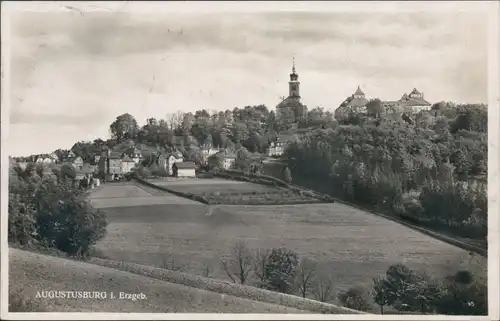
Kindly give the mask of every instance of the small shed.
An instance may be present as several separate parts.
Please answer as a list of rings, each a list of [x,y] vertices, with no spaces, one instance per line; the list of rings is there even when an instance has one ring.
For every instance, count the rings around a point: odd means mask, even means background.
[[[176,177],[196,177],[196,171],[195,173],[196,166],[194,162],[193,162],[187,161],[189,162],[184,162],[174,163],[172,167],[173,175]]]

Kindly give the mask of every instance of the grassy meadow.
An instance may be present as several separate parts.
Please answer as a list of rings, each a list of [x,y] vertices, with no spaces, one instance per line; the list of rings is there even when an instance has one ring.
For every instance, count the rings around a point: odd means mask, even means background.
[[[319,273],[334,279],[336,292],[358,285],[370,286],[374,277],[382,275],[391,264],[402,263],[414,269],[422,269],[434,276],[450,274],[463,267],[475,271],[482,269],[486,264],[486,259],[471,255],[465,251],[385,219],[342,204],[318,204],[271,206],[206,205],[177,197],[128,183],[123,185],[106,185],[101,187],[90,196],[94,206],[102,208],[108,215],[109,224],[107,237],[96,246],[100,255],[109,259],[127,261],[176,269],[186,272],[224,279],[228,279],[220,267],[220,258],[230,254],[232,245],[242,240],[252,249],[284,246],[296,252],[301,256],[318,261]],[[202,187],[211,190],[213,185],[204,182]],[[229,182],[228,188],[242,185]]]
[[[264,185],[248,182],[220,179],[152,179],[147,181],[161,187],[165,187],[175,192],[190,193],[199,196],[203,196],[211,204],[238,205],[276,205],[314,203],[319,203],[320,201],[313,197],[299,194],[284,188]]]
[[[19,250],[11,248],[9,261],[10,267],[9,280],[10,294],[19,297],[29,304],[31,310],[22,312],[100,312],[167,313],[311,313],[295,309],[231,296],[171,283],[101,266]],[[80,291],[98,291],[107,293],[107,299],[71,299],[67,298],[49,299],[36,299],[36,291],[51,291],[49,290]],[[119,292],[132,293],[144,293],[147,298],[143,300],[118,300]],[[115,299],[110,299],[110,292],[115,294]]]

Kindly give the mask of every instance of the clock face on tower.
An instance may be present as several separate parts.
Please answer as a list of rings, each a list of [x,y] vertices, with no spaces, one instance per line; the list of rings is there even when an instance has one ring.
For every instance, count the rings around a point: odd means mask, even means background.
[[[296,85],[292,85],[291,87],[292,91],[296,91],[297,90],[297,86]]]

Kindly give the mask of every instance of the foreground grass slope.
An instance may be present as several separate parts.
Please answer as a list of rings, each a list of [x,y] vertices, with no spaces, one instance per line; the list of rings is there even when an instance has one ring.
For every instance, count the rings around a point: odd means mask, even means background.
[[[402,263],[414,269],[423,270],[436,277],[446,275],[461,268],[477,271],[486,266],[486,259],[472,256],[468,252],[445,243],[384,218],[338,203],[332,204],[271,206],[207,206],[199,203],[183,204],[179,201],[163,204],[132,206],[134,197],[123,198],[121,206],[104,208],[110,221],[107,237],[97,245],[103,256],[115,260],[126,261],[158,266],[167,265],[185,272],[196,274],[209,273],[210,277],[224,279],[228,278],[220,267],[220,258],[228,254],[235,242],[244,241],[253,249],[284,246],[295,251],[301,256],[318,261],[320,273],[334,279],[336,293],[355,285],[371,287],[372,278],[383,274],[391,264]],[[104,188],[120,189],[111,185]],[[120,199],[114,199],[117,205]]]
[[[17,293],[29,300],[31,299],[34,306],[47,312],[138,312],[179,313],[311,313],[291,308],[244,299],[171,283],[101,266],[49,256],[10,248],[9,255],[10,293]],[[138,301],[110,299],[103,300],[93,299],[35,299],[37,291],[50,291],[48,290],[81,291],[106,291],[109,297],[112,291],[117,298],[119,292],[136,293],[144,293],[148,299]]]

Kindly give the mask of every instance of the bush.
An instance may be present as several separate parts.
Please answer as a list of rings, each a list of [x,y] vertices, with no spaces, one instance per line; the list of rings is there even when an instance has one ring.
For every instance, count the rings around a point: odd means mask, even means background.
[[[261,286],[269,290],[285,293],[290,293],[293,286],[296,274],[296,269],[299,263],[297,254],[290,250],[283,248],[273,248],[268,252],[265,264],[261,278],[262,283]]]
[[[55,184],[51,182],[47,182],[42,184],[35,194],[35,209],[37,213],[37,230],[39,238],[46,244],[53,246],[71,255],[75,255],[79,257],[87,256],[90,247],[105,236],[107,224],[108,224],[104,213],[99,210],[92,207],[89,202],[85,199],[85,195],[80,191],[67,184]]]
[[[348,308],[354,309],[360,311],[367,311],[370,307],[369,303],[368,303],[366,294],[363,288],[359,287],[353,287],[344,292],[339,293],[338,298],[342,305]]]
[[[9,186],[11,193],[9,200],[9,241],[15,243],[23,245],[34,243],[49,247],[54,247],[70,255],[81,257],[87,256],[90,247],[105,236],[107,223],[105,215],[98,210],[93,208],[87,200],[83,191],[74,186],[70,180],[56,180],[49,177],[40,177],[38,173],[31,171],[27,173],[12,173]]]
[[[436,304],[436,309],[438,313],[453,315],[488,315],[488,293],[486,280],[482,279],[475,280],[472,274],[468,271],[459,271],[453,276],[447,277],[444,283],[440,297]]]

